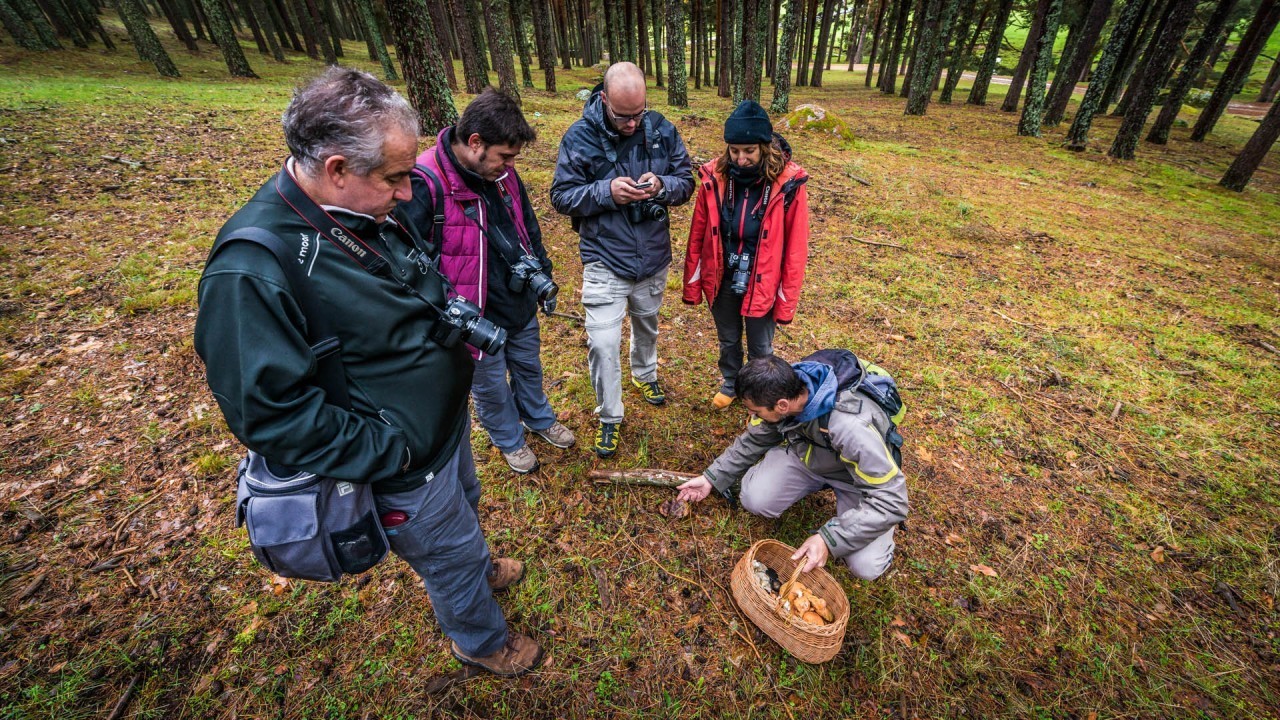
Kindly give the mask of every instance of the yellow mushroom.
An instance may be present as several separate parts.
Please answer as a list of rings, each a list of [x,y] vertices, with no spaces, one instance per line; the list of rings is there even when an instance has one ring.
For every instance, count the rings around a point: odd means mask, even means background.
[[[801,618],[804,622],[819,626],[823,626],[827,623],[819,614],[812,611],[808,611],[803,614]]]

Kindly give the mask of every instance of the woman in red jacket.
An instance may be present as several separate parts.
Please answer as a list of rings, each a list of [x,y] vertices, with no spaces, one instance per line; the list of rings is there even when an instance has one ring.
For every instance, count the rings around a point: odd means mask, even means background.
[[[805,170],[791,160],[790,146],[774,132],[766,111],[756,102],[748,99],[739,105],[725,124],[726,151],[718,160],[703,164],[685,261],[683,302],[694,305],[704,297],[710,306],[719,342],[719,368],[723,381],[711,404],[719,410],[729,406],[734,400],[736,377],[744,362],[742,343],[745,328],[748,359],[771,355],[775,324],[788,324],[794,317],[806,265],[809,230]]]

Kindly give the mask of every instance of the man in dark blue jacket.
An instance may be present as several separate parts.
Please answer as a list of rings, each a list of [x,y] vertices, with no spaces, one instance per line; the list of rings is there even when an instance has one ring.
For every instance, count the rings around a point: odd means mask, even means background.
[[[582,117],[571,126],[562,140],[551,190],[551,202],[559,213],[571,216],[580,235],[580,254],[583,265],[582,300],[585,310],[589,349],[589,370],[596,397],[600,422],[593,449],[603,459],[616,454],[623,412],[620,350],[622,317],[631,316],[631,379],[649,404],[662,405],[666,399],[657,377],[657,349],[658,317],[672,254],[667,207],[685,203],[695,188],[689,156],[677,129],[661,115],[648,110],[643,72],[631,62],[612,64],[583,109]]]
[[[474,366],[465,346],[437,343],[432,333],[447,295],[443,278],[423,256],[424,242],[396,205],[410,198],[410,177],[417,149],[417,114],[401,96],[366,72],[334,67],[296,92],[282,119],[291,158],[223,227],[219,236],[235,238],[251,227],[274,235],[289,248],[336,335],[350,406],[334,404],[319,386],[317,354],[308,342],[307,319],[288,276],[271,251],[253,242],[229,241],[209,260],[200,283],[194,346],[206,365],[208,383],[232,433],[281,476],[303,471],[351,482],[370,483],[390,545],[423,579],[437,620],[459,660],[507,676],[523,674],[540,664],[542,651],[533,639],[510,630],[492,593],[520,580],[524,568],[517,560],[492,559],[476,514],[480,490],[468,438],[467,398]]]

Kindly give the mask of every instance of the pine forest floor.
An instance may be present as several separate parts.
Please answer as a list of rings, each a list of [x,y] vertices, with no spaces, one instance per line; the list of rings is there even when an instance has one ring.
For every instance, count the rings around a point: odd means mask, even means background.
[[[931,104],[925,117],[904,117],[904,100],[864,88],[861,74],[829,70],[824,88],[797,88],[791,104],[816,103],[849,122],[853,141],[811,130],[788,133],[799,163],[811,172],[812,256],[798,319],[778,335],[777,350],[792,360],[822,346],[850,347],[896,374],[909,407],[903,430],[912,509],[891,573],[867,584],[834,567],[854,609],[840,655],[827,665],[802,665],[747,623],[726,594],[732,565],[755,540],[771,537],[795,545],[835,511],[831,495],[812,496],[774,523],[708,500],[680,521],[656,513],[668,490],[591,485],[590,468],[703,469],[744,424],[744,411],[711,412],[717,343],[708,309],[680,304],[678,271],[669,278],[659,351],[670,403],[653,409],[631,393],[619,457],[600,463],[586,449],[595,424],[582,327],[557,318],[543,325],[549,394],[580,446],[560,452],[539,444],[543,470],[515,478],[479,432],[472,438],[484,487],[483,522],[495,552],[525,559],[529,576],[501,602],[515,627],[532,633],[550,652],[544,668],[516,681],[469,675],[451,657],[415,575],[395,558],[342,585],[277,582],[251,560],[244,532],[232,529],[233,469],[241,450],[224,426],[191,346],[196,284],[213,232],[285,158],[278,120],[293,86],[319,66],[296,56],[285,66],[251,54],[262,81],[231,81],[213,49],[196,58],[172,48],[186,77],[164,82],[126,50],[26,54],[4,45],[0,51],[0,718],[49,718],[144,718],[321,717],[1041,718],[1280,717],[1280,499],[1274,479],[1280,468],[1280,157],[1273,152],[1243,194],[1215,185],[1257,122],[1229,115],[1206,143],[1191,144],[1182,126],[1166,148],[1141,144],[1136,162],[1115,162],[1104,155],[1118,120],[1100,117],[1088,152],[1062,150],[1063,126],[1038,139],[1016,136],[1017,117],[988,107]],[[596,82],[591,68],[559,71],[560,94],[526,89],[523,106],[541,138],[519,158],[563,287],[562,310],[575,313],[581,269],[569,223],[548,207],[557,141],[582,106],[573,93]],[[691,92],[690,109],[669,108],[656,87],[649,102],[678,125],[696,159],[715,158],[730,103],[705,89]],[[687,204],[672,213],[678,268],[692,208]]]

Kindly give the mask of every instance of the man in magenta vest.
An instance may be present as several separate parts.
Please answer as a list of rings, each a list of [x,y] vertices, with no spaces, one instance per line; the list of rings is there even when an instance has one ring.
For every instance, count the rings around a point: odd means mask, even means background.
[[[552,265],[543,246],[540,228],[525,188],[514,168],[515,159],[536,134],[513,99],[491,87],[479,95],[465,110],[456,125],[441,130],[435,146],[419,155],[412,178],[413,198],[404,209],[437,255],[442,272],[451,280],[458,294],[479,306],[485,318],[507,331],[505,347],[492,355],[478,354],[472,392],[479,421],[514,472],[530,473],[540,465],[537,457],[525,441],[525,428],[557,448],[568,448],[576,442],[573,433],[557,420],[543,389],[538,306],[548,313],[555,310],[558,288],[551,279]]]

